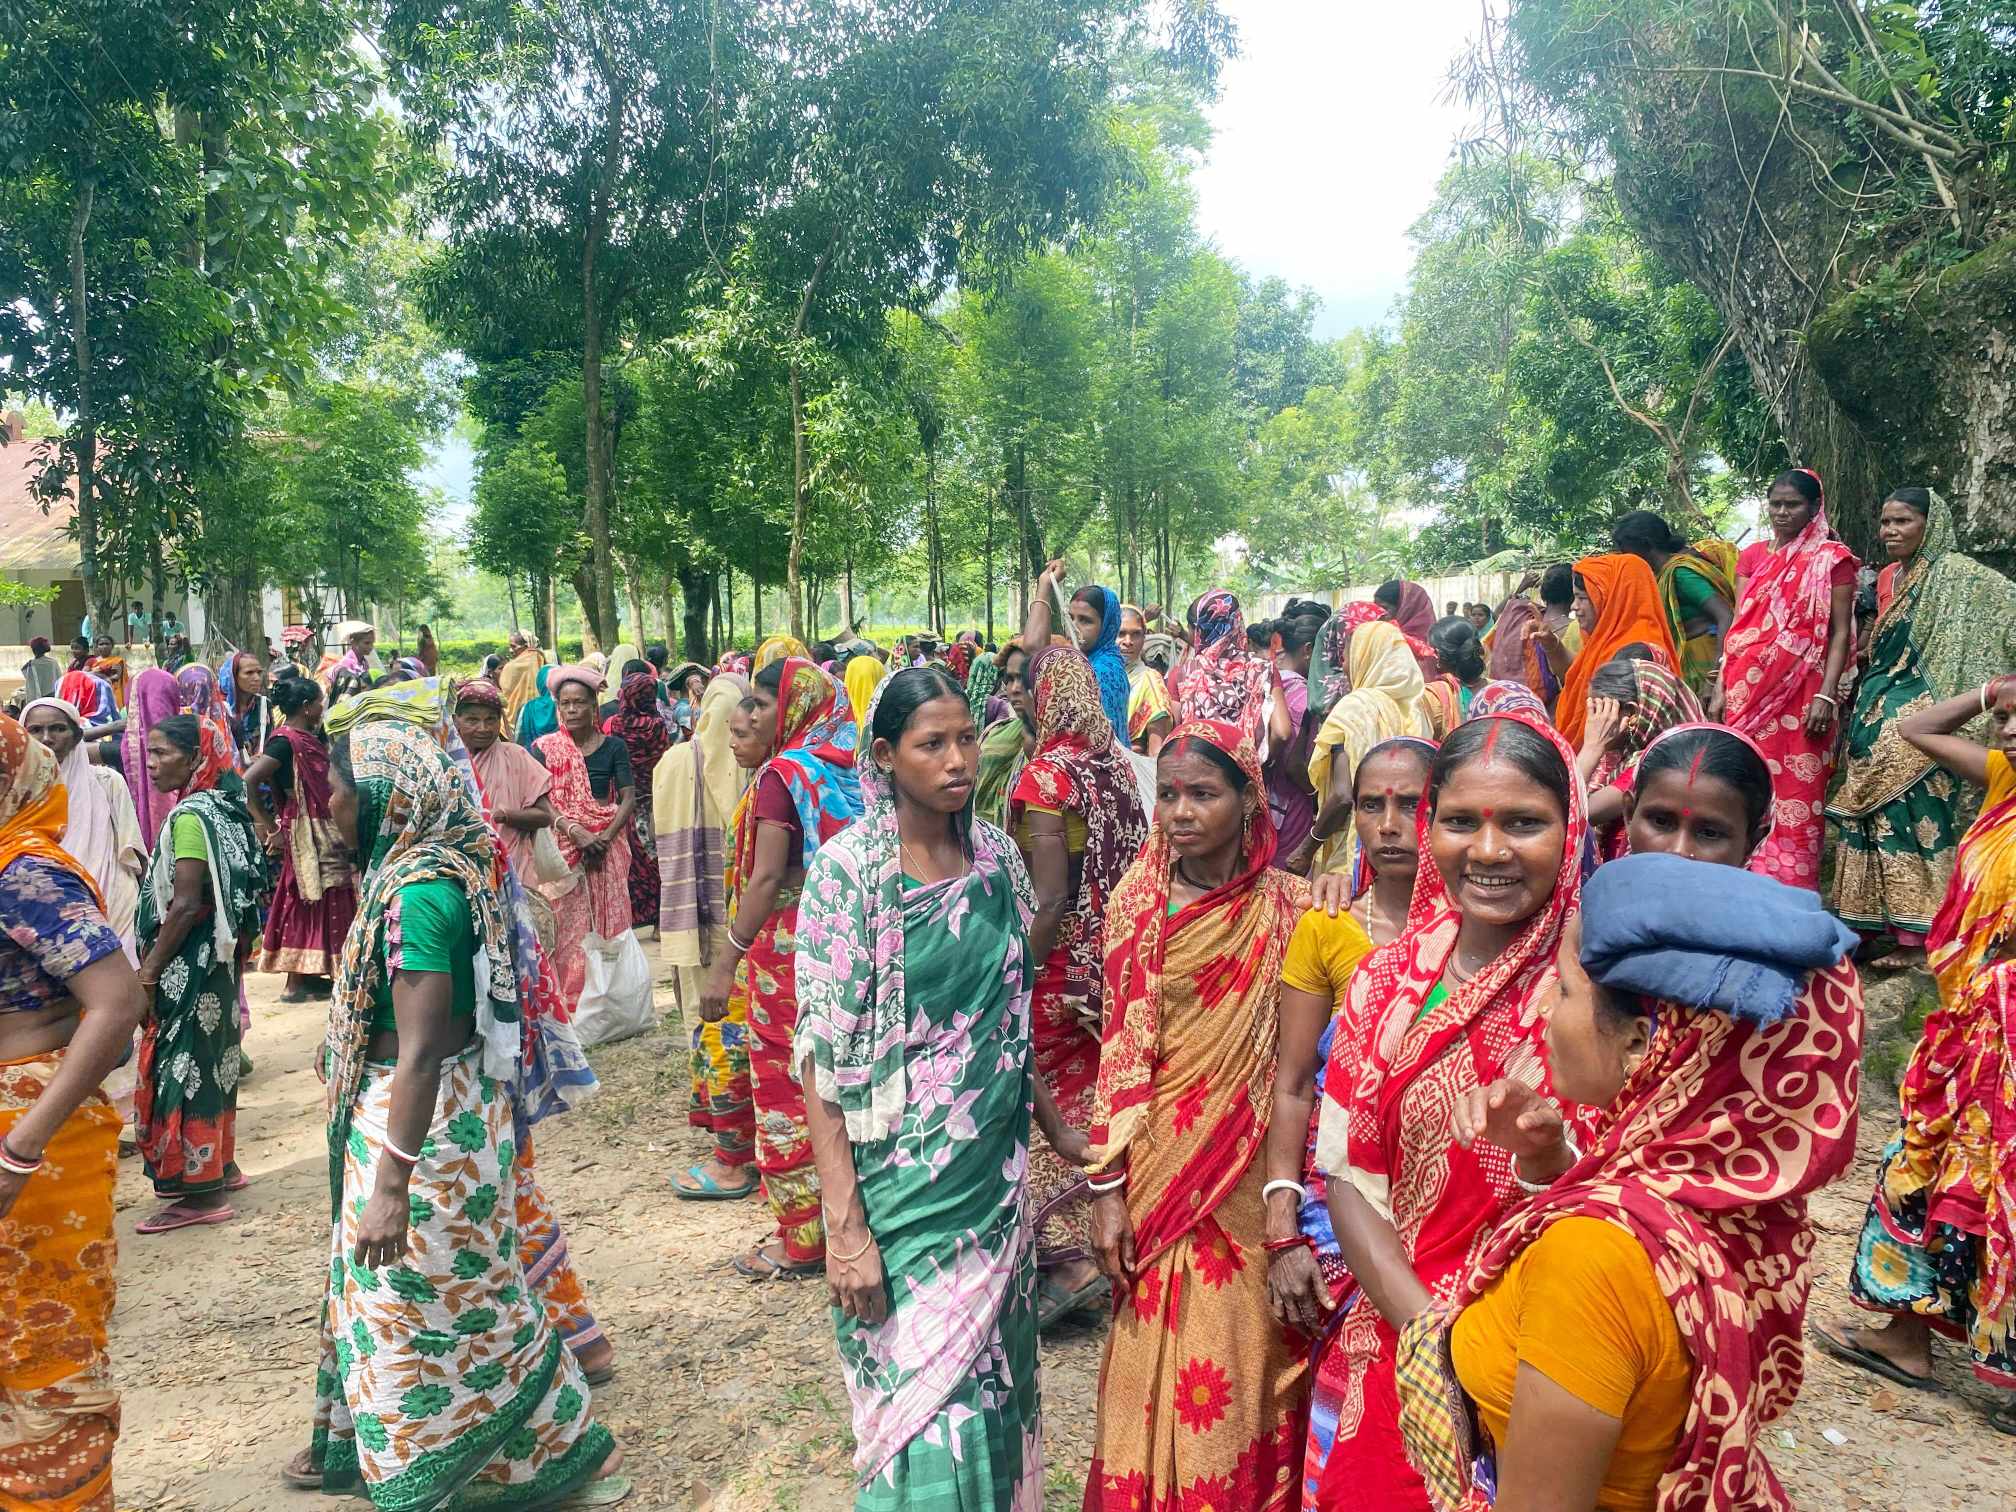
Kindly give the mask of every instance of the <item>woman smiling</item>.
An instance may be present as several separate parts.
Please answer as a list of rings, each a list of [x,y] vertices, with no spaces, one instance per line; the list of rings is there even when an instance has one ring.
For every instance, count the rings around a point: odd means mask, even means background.
[[[1508,1076],[1546,1096],[1542,1008],[1555,980],[1554,952],[1579,892],[1579,867],[1587,826],[1584,797],[1566,740],[1529,717],[1501,714],[1470,721],[1445,740],[1431,767],[1422,826],[1424,852],[1405,934],[1367,959],[1353,977],[1343,1016],[1354,1031],[1337,1037],[1327,1065],[1317,1155],[1344,1261],[1364,1291],[1338,1335],[1346,1383],[1340,1429],[1318,1490],[1320,1507],[1427,1507],[1427,1489],[1402,1452],[1393,1366],[1398,1330],[1432,1300],[1452,1293],[1467,1266],[1473,1243],[1521,1198],[1508,1155],[1492,1148],[1464,1149],[1449,1114],[1465,1093]]]

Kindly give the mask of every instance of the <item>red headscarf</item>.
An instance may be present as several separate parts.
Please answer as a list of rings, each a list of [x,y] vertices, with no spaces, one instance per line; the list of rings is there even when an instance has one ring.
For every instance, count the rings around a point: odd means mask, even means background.
[[[1215,722],[1231,725],[1259,742],[1260,722],[1273,667],[1267,657],[1254,655],[1248,648],[1245,623],[1237,598],[1221,588],[1201,596],[1195,604],[1193,646],[1171,670],[1167,679],[1178,723]]]
[[[636,672],[624,678],[619,689],[619,710],[603,722],[603,735],[621,739],[627,750],[636,782],[647,794],[649,780],[659,760],[672,743],[672,734],[658,706],[658,682],[654,672]]]

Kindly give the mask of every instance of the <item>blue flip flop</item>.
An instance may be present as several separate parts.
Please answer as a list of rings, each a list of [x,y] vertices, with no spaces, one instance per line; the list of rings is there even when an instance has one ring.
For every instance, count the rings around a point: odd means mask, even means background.
[[[738,1188],[725,1188],[704,1173],[701,1166],[697,1164],[688,1168],[685,1174],[698,1183],[698,1187],[689,1187],[673,1179],[671,1183],[675,1196],[681,1200],[696,1201],[726,1201],[737,1200],[753,1195],[760,1184],[760,1177]]]

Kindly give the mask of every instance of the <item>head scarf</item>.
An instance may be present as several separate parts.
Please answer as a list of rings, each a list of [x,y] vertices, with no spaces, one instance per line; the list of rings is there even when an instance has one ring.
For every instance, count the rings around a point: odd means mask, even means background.
[[[156,792],[147,772],[146,754],[148,733],[158,721],[181,711],[182,690],[174,674],[159,668],[144,668],[135,679],[121,751],[123,774],[133,797],[142,839],[150,849],[157,844],[163,822],[174,805],[173,795]]]
[[[780,680],[771,757],[752,779],[736,809],[734,855],[727,882],[731,902],[739,893],[740,883],[753,869],[757,828],[752,799],[763,776],[774,771],[784,780],[803,830],[802,864],[809,866],[821,846],[860,815],[862,802],[855,761],[859,734],[844,688],[830,675],[803,658],[792,657],[785,660]]]
[[[206,722],[214,720],[223,726],[229,736],[229,711],[219,691],[217,676],[208,665],[200,661],[193,661],[180,669],[176,676],[183,697],[183,710]]]
[[[1122,611],[1118,596],[1111,589],[1096,587],[1101,602],[1102,618],[1098,638],[1083,651],[1097,678],[1101,704],[1114,731],[1127,731],[1130,687],[1126,661],[1118,649],[1117,636],[1121,625]]]
[[[590,662],[573,664],[562,664],[546,670],[541,681],[541,691],[556,700],[561,688],[568,682],[579,683],[592,694],[599,694],[605,686],[605,680],[601,670]]]
[[[383,721],[400,722],[429,732],[438,731],[445,721],[439,679],[423,678],[384,685],[341,699],[324,716],[324,731],[332,739],[362,724]]]
[[[957,640],[945,648],[944,659],[953,674],[963,687],[969,676],[973,659],[974,649],[971,644],[963,640]]]
[[[1389,618],[1400,628],[1419,664],[1425,680],[1432,680],[1440,675],[1440,661],[1429,644],[1429,636],[1437,617],[1432,598],[1423,586],[1411,580],[1401,580],[1398,606]]]
[[[392,664],[391,670],[399,681],[415,681],[424,679],[429,675],[424,662],[416,656],[397,657]]]
[[[1640,641],[1664,655],[1667,668],[1678,666],[1678,657],[1650,567],[1637,556],[1619,553],[1588,557],[1576,562],[1574,570],[1596,612],[1596,625],[1585,634],[1584,644],[1567,671],[1557,706],[1557,724],[1571,745],[1579,748],[1586,726],[1589,682],[1596,670],[1624,647]]]
[[[830,841],[810,864],[799,910],[797,974],[798,1019],[791,1057],[794,1067],[812,1063],[813,1081],[805,1090],[841,1108],[850,1140],[861,1143],[888,1139],[899,1128],[909,1100],[909,1031],[904,952],[904,892],[893,777],[868,760],[860,773],[861,818]],[[974,818],[971,801],[953,819],[972,862],[965,876],[935,885],[949,909],[978,889],[1010,888],[1024,931],[1034,915],[1034,894],[1018,850],[998,828]],[[1025,955],[1004,968],[1019,974],[1012,1020],[1025,1026],[1035,965]],[[877,686],[867,715],[870,725],[889,682]]]
[[[537,695],[525,703],[515,721],[514,736],[516,742],[528,748],[539,738],[558,731],[557,706],[549,689],[551,677],[558,668],[542,664],[536,668],[532,683]]]
[[[1102,707],[1099,687],[1086,657],[1068,648],[1050,645],[1037,653],[1030,663],[1038,743],[1036,753],[1023,766],[1010,796],[1011,831],[1020,807],[1030,804],[1081,818],[1087,829],[1077,892],[1058,929],[1052,958],[1063,960],[1062,994],[1092,1022],[1099,1022],[1101,994],[1100,972],[1106,899],[1142,849],[1150,823],[1132,767]]]
[[[97,674],[82,670],[66,672],[58,683],[57,696],[80,711],[87,725],[106,723],[116,717],[117,711],[109,683]]]
[[[641,789],[648,783],[661,758],[672,743],[672,733],[658,707],[656,674],[649,672],[638,672],[624,678],[620,686],[618,712],[603,722],[603,734],[622,739],[629,756],[635,781]]]
[[[178,800],[218,788],[225,777],[234,774],[234,753],[228,738],[214,720],[204,719],[199,724],[199,746],[190,778],[178,793]]]
[[[795,658],[809,661],[809,652],[803,644],[789,634],[778,634],[765,639],[757,648],[749,673],[752,676],[774,662],[790,658]]]
[[[580,666],[594,672],[599,675],[605,670],[608,664],[608,658],[605,653],[597,651],[589,651],[582,658]]]
[[[4,786],[0,786],[0,872],[23,856],[35,856],[67,870],[82,881],[102,911],[105,905],[103,892],[88,865],[63,845],[70,804],[55,756],[12,717],[0,713],[0,775],[4,775]],[[65,712],[75,718],[74,710],[66,707]],[[74,753],[82,755],[81,744]]]
[[[1871,642],[1888,626],[1901,620],[1907,627],[1921,673],[1939,701],[1970,692],[2012,669],[2011,643],[2016,637],[2016,588],[2007,577],[1958,551],[1954,511],[1936,491],[1930,493],[1926,529],[1917,551],[1899,567],[1894,595],[1871,631]]]
[[[1695,694],[1678,675],[1653,663],[1641,660],[1630,663],[1638,691],[1633,706],[1623,721],[1616,742],[1598,760],[1588,783],[1593,790],[1614,781],[1625,767],[1635,763],[1655,739],[1676,726],[1701,724],[1705,714]]]
[[[1193,648],[1171,672],[1168,679],[1178,724],[1200,721],[1227,723],[1250,733],[1257,746],[1261,738],[1261,722],[1273,669],[1269,659],[1249,652],[1243,616],[1237,598],[1220,588],[1203,595],[1196,604]]]
[[[1487,665],[1488,674],[1493,680],[1527,682],[1526,644],[1529,631],[1540,623],[1539,605],[1522,595],[1514,595],[1502,605],[1492,629]]]
[[[848,660],[844,669],[844,682],[850,705],[859,712],[858,721],[857,749],[865,749],[867,743],[868,711],[876,689],[886,676],[886,668],[874,655],[855,655]]]
[[[1309,679],[1311,708],[1320,718],[1326,715],[1339,699],[1350,690],[1349,644],[1353,634],[1359,627],[1381,621],[1385,614],[1373,600],[1360,600],[1346,604],[1325,621],[1317,638]]]
[[[1349,690],[1334,701],[1313,739],[1308,765],[1309,780],[1320,804],[1328,795],[1333,781],[1349,776],[1373,747],[1399,735],[1426,738],[1433,734],[1422,700],[1424,683],[1417,663],[1397,626],[1386,620],[1373,620],[1348,633],[1346,675]],[[1318,855],[1318,870],[1354,864],[1358,848],[1355,825],[1347,824]]]
[[[625,642],[612,647],[602,667],[605,674],[616,681],[619,687],[625,675],[624,670],[631,661],[645,661],[644,657],[635,645]]]
[[[1523,713],[1545,722],[1550,718],[1545,702],[1523,682],[1511,680],[1494,680],[1487,683],[1472,696],[1467,718],[1478,718],[1494,714]]]
[[[521,1049],[520,992],[516,958],[503,898],[496,883],[497,843],[455,761],[425,733],[397,720],[378,720],[358,726],[348,737],[349,765],[357,795],[358,852],[364,863],[354,924],[344,943],[331,1000],[326,1043],[328,1133],[332,1172],[332,1207],[340,1201],[343,1153],[364,1064],[376,994],[388,979],[385,956],[395,900],[404,887],[432,880],[450,880],[464,890],[473,916],[476,946],[477,1032],[483,1075],[517,1088]]]
[[[501,689],[491,680],[479,678],[460,683],[455,690],[455,705],[458,711],[464,705],[474,705],[491,709],[502,715],[504,708],[504,699]]]
[[[19,719],[23,728],[37,708],[53,709],[63,715],[78,733],[76,739],[57,767],[57,775],[67,792],[68,820],[60,836],[63,848],[94,878],[110,877],[121,861],[116,814],[89,761],[84,721],[76,707],[58,698],[40,698],[26,704]]]
[[[1625,1230],[1643,1245],[1694,1366],[1690,1412],[1660,1486],[1659,1506],[1721,1512],[1789,1512],[1790,1503],[1762,1452],[1762,1430],[1785,1413],[1799,1392],[1803,1370],[1802,1334],[1814,1245],[1806,1198],[1848,1169],[1855,1149],[1863,1014],[1859,982],[1846,956],[1856,937],[1823,911],[1816,895],[1725,868],[1664,856],[1644,856],[1605,865],[1590,881],[1584,899],[1582,961],[1598,983],[1656,1000],[1653,1040],[1572,1168],[1502,1223],[1448,1301],[1435,1303],[1406,1328],[1399,1348],[1403,1432],[1436,1506],[1455,1505],[1468,1493],[1472,1449],[1446,1375],[1434,1367],[1455,1317],[1556,1221],[1572,1217],[1601,1219]],[[1755,1012],[1760,997],[1783,1017]]]
[[[281,636],[283,646],[291,649],[305,644],[312,639],[313,633],[308,626],[297,624],[284,627]]]

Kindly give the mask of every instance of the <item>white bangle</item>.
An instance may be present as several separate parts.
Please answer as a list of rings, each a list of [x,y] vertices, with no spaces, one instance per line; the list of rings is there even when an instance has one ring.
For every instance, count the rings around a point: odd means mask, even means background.
[[[1263,1202],[1275,1191],[1283,1189],[1293,1191],[1297,1196],[1299,1202],[1306,1202],[1309,1195],[1306,1188],[1299,1182],[1286,1179],[1275,1179],[1264,1183],[1261,1194]]]
[[[1537,1183],[1528,1181],[1521,1173],[1519,1166],[1519,1159],[1516,1155],[1512,1162],[1512,1172],[1515,1182],[1528,1194],[1536,1195],[1550,1191],[1553,1182]],[[1563,1128],[1562,1142],[1569,1154],[1569,1169],[1581,1160],[1581,1152],[1572,1138]]]
[[[1106,1194],[1124,1187],[1127,1175],[1123,1171],[1103,1181],[1096,1178],[1087,1177],[1087,1187],[1095,1194]]]
[[[382,1142],[387,1153],[411,1166],[417,1166],[421,1161],[421,1155],[409,1153],[402,1149],[393,1142],[388,1135]]]

